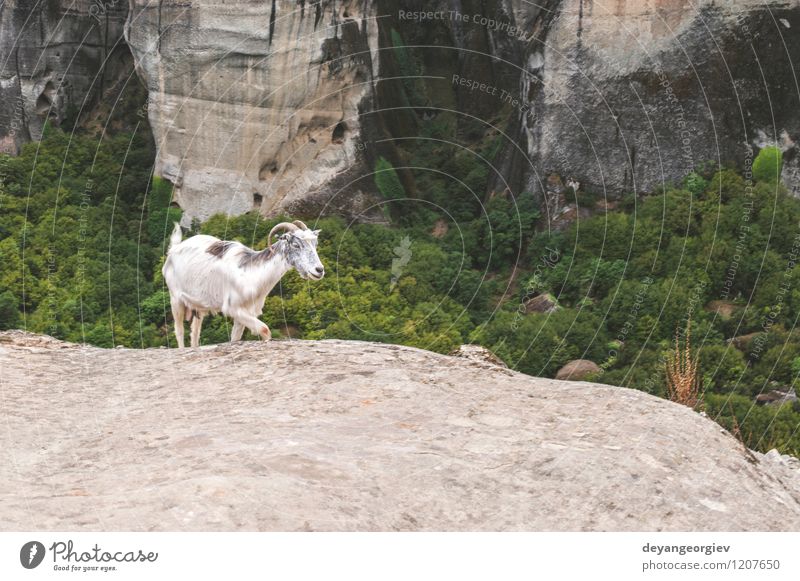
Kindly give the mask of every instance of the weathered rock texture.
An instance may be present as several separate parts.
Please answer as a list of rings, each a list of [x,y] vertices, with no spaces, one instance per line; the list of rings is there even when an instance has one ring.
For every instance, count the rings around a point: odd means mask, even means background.
[[[536,17],[548,23],[548,28],[539,35],[540,41],[528,44],[522,85],[531,107],[522,117],[528,152],[539,172],[526,174],[526,187],[545,193],[544,176],[554,174],[576,178],[583,189],[610,194],[652,191],[663,184],[679,180],[706,161],[713,167],[724,164],[747,169],[759,147],[777,143],[785,152],[784,182],[793,187],[799,186],[797,140],[800,136],[799,93],[794,67],[800,56],[800,3],[796,0],[739,0],[723,2],[712,0],[625,0],[617,2],[562,0],[553,19],[548,12]],[[541,12],[533,3],[530,12]]]
[[[127,1],[56,0],[43,2],[32,0],[6,0],[0,4],[0,152],[16,154],[23,143],[40,139],[45,120],[58,124],[68,118],[72,123],[80,113],[91,108],[120,76],[132,69],[131,55],[123,39],[123,28],[127,14]]]
[[[535,312],[540,313],[551,313],[556,311],[560,308],[555,297],[549,293],[544,293],[523,301],[526,314]]]
[[[464,0],[455,3],[444,0],[234,1],[131,0],[129,15],[127,3],[10,0],[0,5],[0,149],[14,152],[22,142],[39,137],[44,118],[64,119],[70,106],[97,99],[113,62],[129,59],[128,49],[117,43],[127,13],[126,37],[149,92],[149,117],[158,146],[156,171],[173,182],[187,221],[220,212],[238,214],[255,208],[266,214],[344,214],[364,220],[381,220],[376,188],[370,176],[380,155],[402,169],[405,160],[394,151],[397,140],[428,136],[441,111],[455,112],[459,124],[453,139],[477,150],[488,133],[503,136],[501,150],[492,160],[487,196],[494,192],[537,192],[550,228],[561,228],[595,208],[578,208],[575,192],[603,193],[612,198],[624,193],[652,191],[665,183],[678,181],[698,166],[726,164],[746,170],[760,147],[775,143],[785,151],[784,182],[796,190],[800,182],[798,87],[793,65],[800,60],[800,0],[624,0],[609,2],[589,0]],[[424,197],[428,192],[416,190],[413,171],[400,169],[407,195]],[[423,21],[400,17],[400,11],[437,11],[445,17]],[[453,82],[453,75],[488,86],[481,91]],[[87,15],[94,9],[103,26]]]
[[[480,345],[468,344],[463,344],[449,354],[454,357],[458,357],[467,359],[474,363],[507,368],[507,366],[504,362],[488,349]]]
[[[0,440],[0,525],[5,530],[775,530],[800,529],[800,491],[797,470],[787,462],[746,454],[737,441],[713,422],[684,407],[636,391],[593,384],[537,379],[494,366],[403,347],[343,341],[249,343],[182,350],[106,350],[72,345],[19,332],[0,333],[0,416],[4,426]]]
[[[133,0],[126,36],[149,91],[148,113],[158,147],[157,172],[175,183],[175,199],[185,211],[185,220],[204,219],[219,211],[237,215],[256,208],[265,214],[294,213],[300,201],[303,213],[359,213],[373,201],[358,188],[349,186],[350,176],[361,168],[359,106],[372,95],[373,57],[377,47],[377,28],[373,4],[356,0],[315,2],[244,0],[223,3],[201,0],[197,2]]]

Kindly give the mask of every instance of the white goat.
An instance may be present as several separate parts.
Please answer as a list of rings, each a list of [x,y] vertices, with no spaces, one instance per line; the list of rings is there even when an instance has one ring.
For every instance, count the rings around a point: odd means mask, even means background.
[[[236,241],[223,241],[209,235],[196,235],[183,241],[180,225],[176,223],[170,239],[170,247],[162,272],[169,290],[176,337],[179,348],[184,348],[184,319],[191,322],[191,347],[198,346],[203,318],[209,313],[222,313],[234,320],[230,341],[240,341],[245,328],[267,340],[272,339],[269,327],[259,319],[267,295],[283,276],[294,267],[304,279],[319,280],[324,276],[324,269],[316,250],[319,230],[313,231],[300,221],[277,224],[268,235],[267,248],[261,251],[255,251]],[[280,230],[286,230],[273,245],[271,241],[274,233]]]

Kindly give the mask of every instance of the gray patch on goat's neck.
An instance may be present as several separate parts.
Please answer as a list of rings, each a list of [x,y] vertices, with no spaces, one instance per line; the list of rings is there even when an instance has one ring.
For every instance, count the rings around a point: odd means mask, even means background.
[[[221,259],[225,254],[235,243],[231,241],[220,241],[222,240],[212,243],[207,249],[206,252]]]
[[[273,246],[260,251],[255,251],[248,248],[244,248],[241,253],[239,264],[240,268],[246,268],[251,266],[255,266],[263,264],[270,260],[275,253],[276,242]]]

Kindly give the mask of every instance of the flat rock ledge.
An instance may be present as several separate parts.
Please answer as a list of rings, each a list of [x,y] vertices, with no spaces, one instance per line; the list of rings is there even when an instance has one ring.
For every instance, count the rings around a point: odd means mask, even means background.
[[[0,333],[0,529],[5,530],[263,531],[326,530],[392,531],[721,530],[800,531],[800,473],[790,464],[750,453],[712,421],[684,407],[632,390],[589,383],[538,379],[504,369],[406,347],[349,341],[296,341],[252,342],[187,349],[111,350],[75,345],[21,332]]]

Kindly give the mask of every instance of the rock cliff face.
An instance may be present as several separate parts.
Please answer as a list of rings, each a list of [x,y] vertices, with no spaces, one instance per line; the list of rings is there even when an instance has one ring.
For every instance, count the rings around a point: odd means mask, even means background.
[[[522,75],[531,110],[522,118],[529,154],[541,172],[526,176],[526,187],[545,192],[538,179],[553,174],[576,179],[583,189],[615,195],[624,192],[646,192],[681,178],[701,164],[725,164],[746,169],[761,146],[778,143],[785,152],[784,182],[793,187],[800,185],[795,142],[800,136],[797,81],[793,65],[800,57],[800,3],[795,0],[738,0],[731,2],[672,0],[626,0],[619,2],[597,2],[590,0],[563,0],[542,42],[529,45],[527,52],[528,75]],[[557,210],[559,202],[551,200],[552,209]]]
[[[800,529],[800,473],[795,462],[779,455],[754,456],[712,421],[684,407],[636,391],[588,383],[535,379],[486,362],[390,345],[336,341],[287,341],[229,344],[185,350],[106,350],[74,345],[17,331],[0,333],[0,366],[3,370],[2,413],[4,428],[0,434],[0,500],[3,530],[446,530],[450,531],[493,530],[794,530]]]
[[[3,61],[0,76],[0,144],[7,152],[40,135],[43,118],[61,119],[86,95],[95,100],[109,72],[102,59],[124,60],[128,48],[114,49],[126,15],[125,36],[149,93],[149,116],[158,146],[157,172],[173,181],[187,220],[222,212],[238,214],[255,208],[266,214],[342,213],[362,219],[380,219],[372,174],[378,155],[402,165],[393,148],[397,140],[425,135],[424,126],[443,109],[459,112],[456,140],[468,147],[477,143],[469,124],[490,123],[505,135],[486,194],[504,190],[537,192],[551,222],[580,215],[569,199],[574,189],[615,197],[627,192],[646,192],[678,179],[701,164],[725,164],[747,169],[759,147],[776,142],[785,152],[784,181],[796,190],[800,181],[798,85],[793,65],[800,59],[800,0],[621,0],[613,2],[578,0],[405,1],[365,0],[191,2],[131,0],[130,7],[117,3],[10,0],[0,7],[0,43]],[[471,82],[485,83],[492,93],[451,81],[454,74]],[[410,172],[401,172],[410,195],[417,195]],[[427,19],[411,16],[416,10],[439,14]],[[93,11],[103,25],[86,16]]]
[[[115,80],[131,67],[131,55],[123,39],[123,28],[127,15],[127,3],[121,0],[103,2],[86,0],[52,0],[45,2],[30,0],[6,0],[0,4],[0,152],[16,154],[23,143],[40,138],[45,120],[58,124],[64,121],[74,122],[79,113],[92,107]]]
[[[360,212],[368,202],[357,186],[348,188],[348,175],[362,173],[358,136],[362,122],[358,109],[372,98],[377,38],[375,3],[356,1],[299,2],[283,0],[241,0],[223,3],[202,0],[191,2],[133,0],[126,36],[149,91],[148,113],[158,147],[157,171],[175,184],[176,200],[186,212],[186,219],[204,218],[221,211],[237,215],[255,208],[269,215],[282,211],[292,213],[300,201],[304,213]]]

